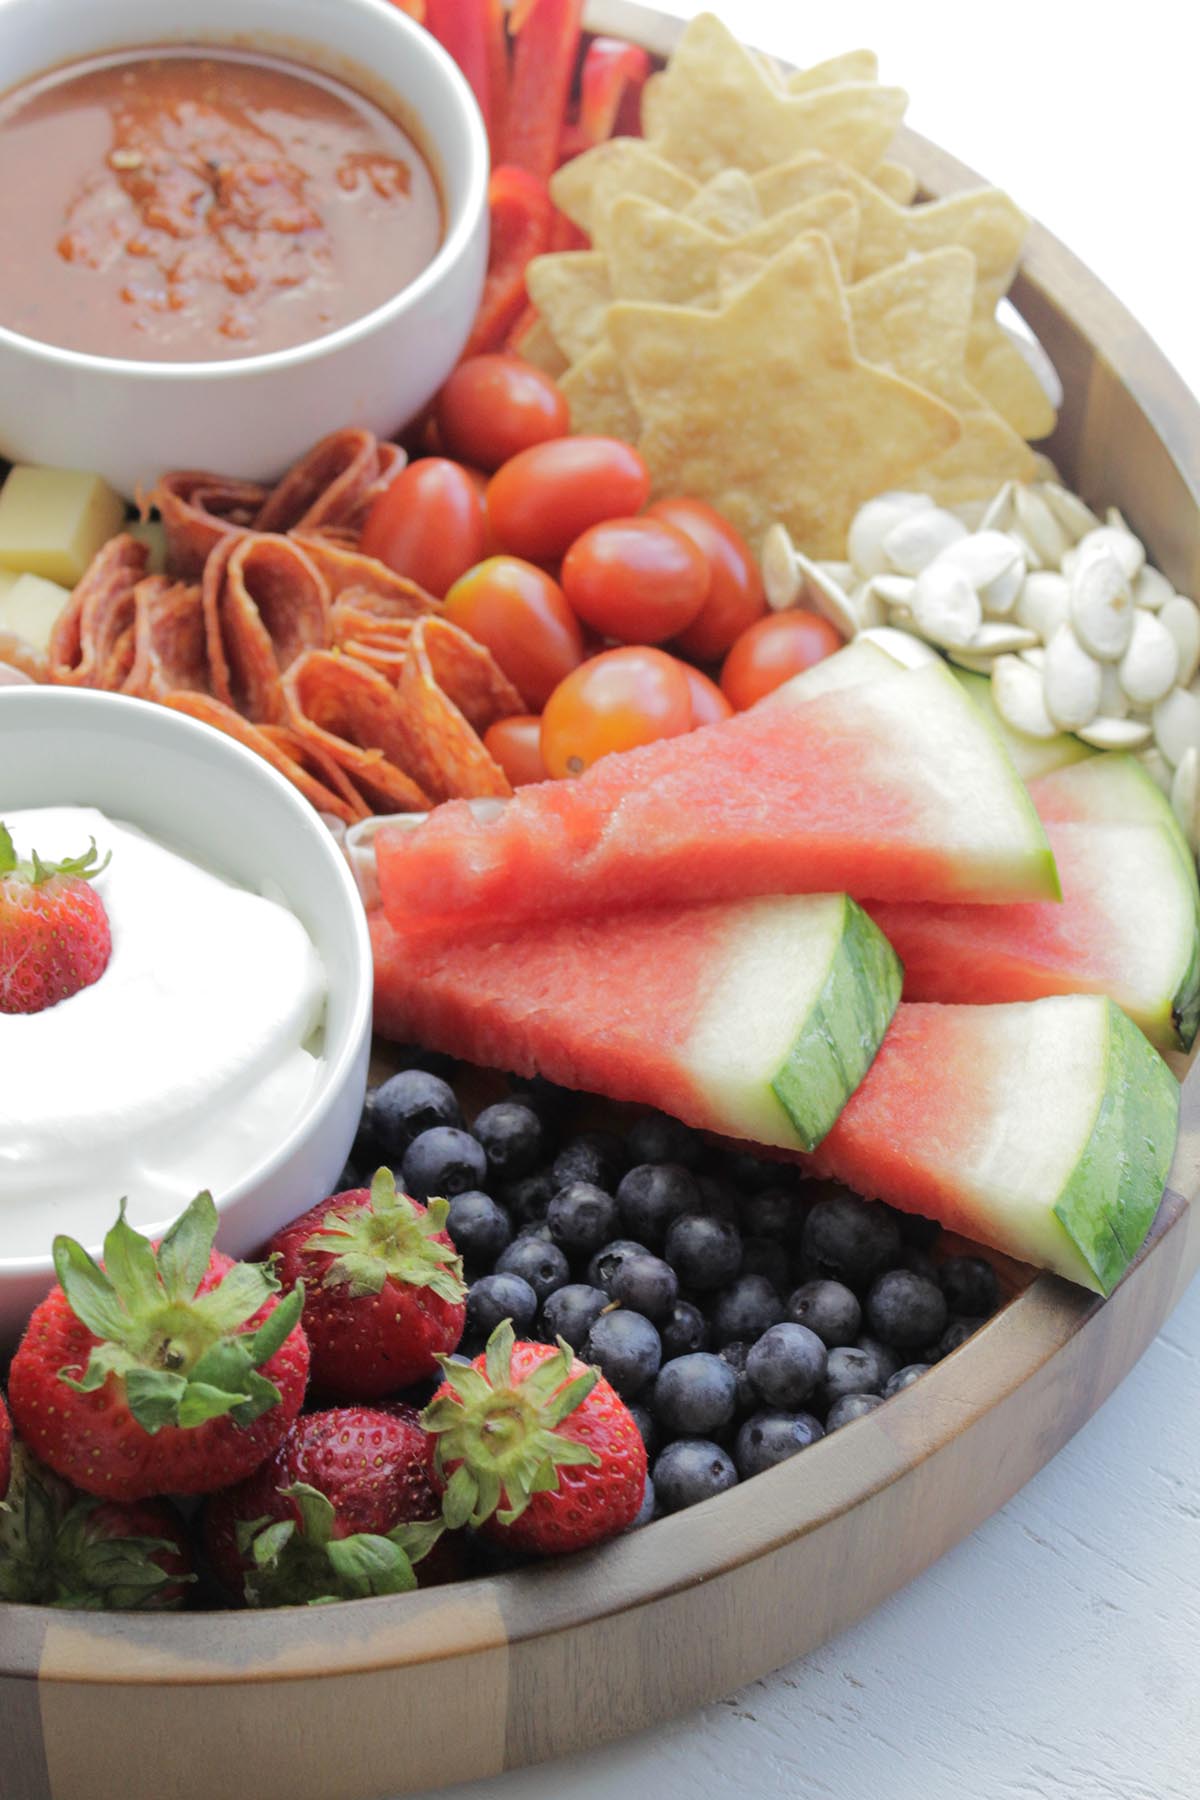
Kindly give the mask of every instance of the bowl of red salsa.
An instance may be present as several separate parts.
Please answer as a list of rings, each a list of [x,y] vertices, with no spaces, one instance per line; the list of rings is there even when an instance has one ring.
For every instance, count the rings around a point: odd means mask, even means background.
[[[293,458],[295,447],[350,421],[388,437],[421,409],[458,359],[478,304],[487,253],[487,135],[466,81],[437,43],[386,0],[132,0],[81,8],[75,0],[0,0],[0,172],[0,380],[0,454],[24,462],[93,468],[128,495],[164,467],[220,468],[251,480],[272,478]]]

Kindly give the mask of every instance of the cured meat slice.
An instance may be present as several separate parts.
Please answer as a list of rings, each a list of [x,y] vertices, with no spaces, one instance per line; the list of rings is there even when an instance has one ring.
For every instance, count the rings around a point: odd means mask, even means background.
[[[329,640],[329,603],[326,583],[303,549],[288,537],[255,532],[223,539],[210,554],[203,572],[202,597],[212,692],[253,722],[280,722],[286,712],[279,683],[283,671],[306,650],[325,647]]]
[[[336,599],[348,592],[377,596],[407,607],[409,616],[441,613],[441,603],[414,582],[396,573],[380,561],[322,535],[306,532],[294,531],[289,534],[305,551],[323,575],[332,597]]]
[[[427,618],[415,625],[398,683],[398,694],[415,733],[415,771],[422,785],[439,801],[456,797],[512,796],[511,783],[482,743],[482,733],[495,721],[523,710],[525,703],[484,647],[447,620]]]
[[[406,719],[396,689],[372,669],[343,654],[313,650],[299,657],[284,674],[283,687],[289,722],[305,741],[328,753],[377,810],[428,811],[431,799],[407,771],[413,758],[414,734]]]
[[[179,689],[209,693],[208,664],[200,590],[198,585],[172,581],[167,575],[152,575],[139,582],[134,591],[134,663],[121,691],[150,700],[159,700]]]
[[[325,751],[306,739],[293,727],[285,725],[269,725],[256,728],[262,736],[329,790],[343,800],[354,822],[371,817],[371,808],[340,765]]]
[[[405,455],[396,444],[380,444],[372,433],[363,429],[348,427],[326,436],[289,470],[267,496],[253,524],[261,531],[317,530],[336,526],[357,529],[376,495],[404,465]]]
[[[121,687],[132,669],[134,656],[135,589],[147,572],[148,548],[124,532],[108,541],[93,559],[55,623],[50,637],[48,664],[50,678],[54,683],[116,689]]]
[[[211,696],[181,690],[161,695],[161,702],[223,732],[259,755],[287,779],[320,811],[330,813],[348,824],[356,822],[363,814],[354,803],[332,788],[315,777],[271,735],[271,728],[259,728],[247,722],[236,712]]]
[[[168,566],[171,573],[189,579],[200,575],[210,551],[226,536],[251,528],[269,492],[261,484],[239,481],[206,471],[176,471],[164,474],[146,496],[140,496],[143,512],[158,508],[166,533]]]

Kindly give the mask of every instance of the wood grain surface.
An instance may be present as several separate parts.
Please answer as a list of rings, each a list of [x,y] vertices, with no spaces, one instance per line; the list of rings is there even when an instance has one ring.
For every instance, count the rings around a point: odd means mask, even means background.
[[[1168,1192],[1143,1255],[1106,1304],[1048,1275],[1035,1280],[962,1348],[883,1408],[743,1487],[595,1552],[556,1565],[407,1596],[281,1614],[97,1615],[0,1606],[0,1800],[203,1800],[242,1789],[300,1800],[383,1800],[496,1773],[637,1729],[718,1696],[822,1642],[909,1581],[1008,1499],[1088,1419],[1141,1355],[1200,1263],[1200,1222],[1188,1204],[1200,1184],[1200,1075],[1185,1081],[1184,1118]],[[1161,567],[1184,592],[1200,588],[1200,409],[1135,321],[1058,242],[1036,228],[1014,299],[1062,374],[1068,397],[1049,453],[1090,500],[1118,503]],[[911,133],[901,147],[929,194],[948,193],[979,178]],[[616,0],[590,9],[593,22],[666,50],[678,27]]]

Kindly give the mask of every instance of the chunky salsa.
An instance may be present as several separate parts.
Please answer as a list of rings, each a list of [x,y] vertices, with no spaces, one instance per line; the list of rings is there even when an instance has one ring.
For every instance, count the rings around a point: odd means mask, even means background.
[[[347,85],[309,68],[257,54],[182,48],[78,61],[17,87],[0,101],[0,324],[45,342],[95,354],[159,361],[215,360],[252,355],[307,342],[364,315],[405,287],[434,258],[442,233],[441,203],[431,169],[409,135],[390,115]]]

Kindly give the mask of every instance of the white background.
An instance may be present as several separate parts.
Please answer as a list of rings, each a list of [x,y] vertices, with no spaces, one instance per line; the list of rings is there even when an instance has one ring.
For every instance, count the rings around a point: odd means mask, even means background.
[[[709,1709],[606,1749],[459,1791],[463,1800],[642,1800],[980,1800],[1196,1800],[1200,1793],[1200,1281],[1135,1372],[1060,1457],[985,1527],[868,1620],[801,1662]],[[746,39],[802,65],[862,44],[878,50],[883,80],[909,89],[909,123],[1004,188],[1086,261],[1146,325],[1193,388],[1200,392],[1200,94],[1200,25],[1190,0],[1136,0],[1125,6],[1010,0],[1003,6],[861,0],[823,6],[782,0],[740,0],[712,6]],[[677,0],[666,8],[685,16],[702,9]]]

